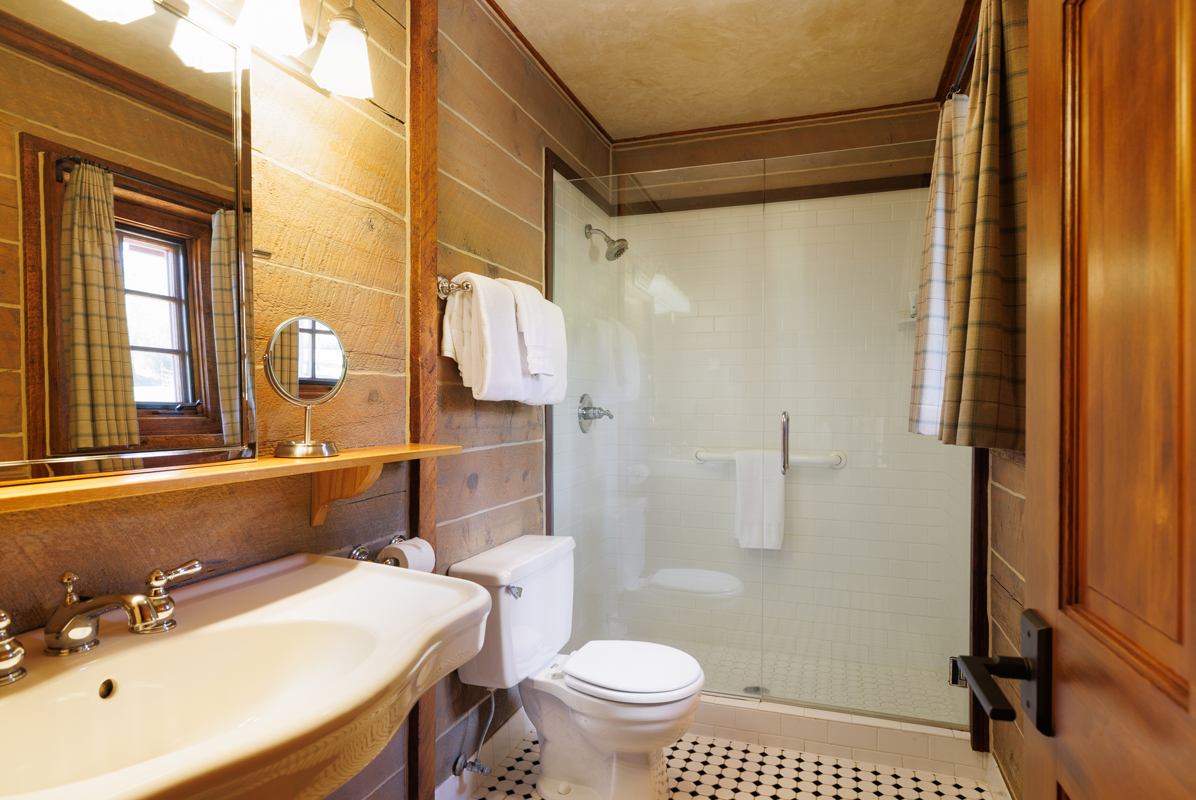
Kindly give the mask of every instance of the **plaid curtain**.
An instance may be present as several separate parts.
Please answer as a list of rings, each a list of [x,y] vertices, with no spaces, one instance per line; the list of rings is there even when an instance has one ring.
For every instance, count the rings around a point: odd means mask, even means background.
[[[956,200],[962,175],[962,160],[955,155],[962,151],[968,100],[964,95],[956,94],[945,102],[941,113],[932,169],[932,179],[926,219],[917,308],[914,373],[909,414],[909,432],[937,436],[939,431],[944,389],[948,336],[948,297],[954,264]]]
[[[72,171],[65,195],[62,218],[60,264],[61,305],[68,375],[69,450],[137,446],[140,442],[135,401],[132,363],[126,319],[123,272],[119,256],[115,223],[113,178],[107,171],[84,162]],[[78,472],[109,471],[139,467],[141,462],[114,459],[97,462],[82,462],[75,467]]]
[[[955,199],[956,234],[947,310],[947,346],[943,382],[943,397],[938,438],[949,444],[1019,450],[1025,450],[1025,323],[1027,120],[1027,0],[984,0],[980,10],[979,29],[962,149],[953,156],[962,161]]]
[[[236,317],[236,294],[238,255],[236,236],[236,218],[234,210],[220,209],[212,217],[211,288],[219,396],[224,443],[228,445],[240,444],[241,410],[238,379],[240,367]]]
[[[299,381],[299,335],[298,322],[293,322],[280,332],[273,348],[273,362],[276,376],[281,386],[294,397],[299,397],[298,385]]]

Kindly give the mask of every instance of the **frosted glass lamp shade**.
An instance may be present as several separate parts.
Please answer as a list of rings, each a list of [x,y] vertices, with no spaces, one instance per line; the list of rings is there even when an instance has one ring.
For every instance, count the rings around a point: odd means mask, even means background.
[[[247,0],[234,29],[234,38],[244,45],[256,46],[276,56],[298,56],[308,48],[308,42],[301,11],[300,0]]]
[[[368,52],[367,35],[363,20],[356,10],[349,8],[337,15],[330,23],[330,29],[317,62],[311,74],[317,84],[332,93],[348,97],[365,99],[373,96]]]
[[[123,25],[149,16],[154,13],[154,5],[153,0],[65,0],[68,4],[82,11],[98,21],[107,21],[116,22]]]

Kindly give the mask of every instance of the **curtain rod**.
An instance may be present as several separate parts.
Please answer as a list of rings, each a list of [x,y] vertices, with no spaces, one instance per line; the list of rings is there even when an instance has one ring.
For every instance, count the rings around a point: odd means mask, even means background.
[[[69,172],[65,165],[65,161],[75,164],[87,164],[103,170],[111,174],[159,188],[225,210],[232,210],[234,206],[216,202],[209,198],[193,194],[182,190],[110,168],[96,162],[85,159],[78,155],[60,158],[56,162],[56,180],[60,183],[64,183],[64,173]]]
[[[968,66],[973,58],[978,39],[979,24],[973,33],[969,47],[966,55],[962,62],[956,77],[948,94],[949,97],[960,91],[960,84]]]

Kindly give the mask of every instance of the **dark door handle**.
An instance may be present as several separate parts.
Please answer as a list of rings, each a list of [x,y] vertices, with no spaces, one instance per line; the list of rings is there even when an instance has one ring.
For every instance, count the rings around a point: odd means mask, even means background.
[[[957,660],[968,686],[980,703],[986,714],[990,719],[1002,721],[1012,721],[1016,719],[1016,710],[993,678],[995,676],[1024,680],[1029,679],[1032,673],[1028,659],[1017,657],[1002,657],[960,656]]]
[[[961,656],[953,659],[966,679],[968,687],[991,720],[1012,721],[1016,719],[1016,710],[994,679],[994,676],[1019,680],[1021,706],[1038,731],[1048,736],[1053,736],[1052,715],[1052,629],[1038,613],[1029,609],[1023,612],[1021,626],[1021,657],[1008,657]]]

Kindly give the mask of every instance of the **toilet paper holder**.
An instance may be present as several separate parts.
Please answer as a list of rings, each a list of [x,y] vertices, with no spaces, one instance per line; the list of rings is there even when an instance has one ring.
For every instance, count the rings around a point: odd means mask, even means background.
[[[364,561],[371,561],[368,546],[363,543],[354,547],[351,551],[348,557],[353,560]],[[406,536],[402,534],[395,534],[388,543],[387,546],[394,545],[407,540]],[[393,558],[388,558],[384,559],[377,559],[377,563],[380,563],[392,566],[398,566],[398,561]]]

